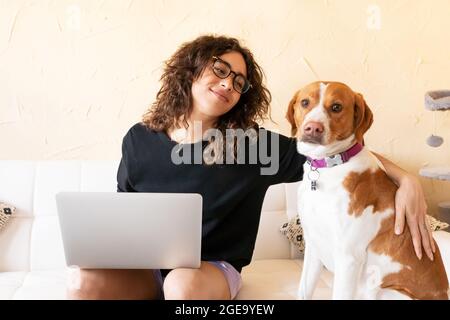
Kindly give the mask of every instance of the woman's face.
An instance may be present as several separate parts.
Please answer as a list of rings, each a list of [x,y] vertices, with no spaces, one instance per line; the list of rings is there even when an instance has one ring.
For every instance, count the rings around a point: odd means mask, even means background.
[[[202,75],[192,83],[193,110],[193,115],[206,119],[215,119],[226,113],[234,107],[240,98],[241,94],[234,89],[233,82],[235,74],[242,74],[246,79],[247,75],[246,65],[243,57],[239,52],[232,51],[217,57],[231,66],[231,73],[227,78],[222,79],[215,74],[212,69],[213,61],[207,65]]]

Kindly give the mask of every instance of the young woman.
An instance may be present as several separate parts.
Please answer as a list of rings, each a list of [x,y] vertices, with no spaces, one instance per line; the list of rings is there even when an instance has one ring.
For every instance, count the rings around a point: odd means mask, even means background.
[[[200,269],[148,270],[81,270],[78,287],[69,290],[69,297],[83,299],[87,298],[174,299],[234,299],[241,285],[241,269],[250,263],[256,238],[263,199],[268,186],[279,183],[299,181],[302,177],[302,165],[306,158],[297,153],[295,139],[276,134],[258,127],[258,123],[267,117],[271,95],[263,83],[263,73],[250,51],[242,46],[236,39],[220,36],[201,36],[193,41],[183,44],[167,62],[161,79],[162,86],[153,105],[144,116],[142,122],[133,126],[123,139],[122,158],[118,172],[118,192],[194,192],[203,195],[202,261]],[[422,190],[418,180],[382,157],[378,156],[392,179],[399,187],[396,197],[396,227],[402,232],[405,220],[411,230],[417,255],[421,258],[422,244],[428,256],[432,257],[433,245],[430,241],[430,233],[425,223],[426,206]],[[261,137],[268,137],[271,158],[277,161],[278,170],[270,174],[262,174],[262,169],[267,163],[259,160],[240,164],[225,162],[231,151],[231,159],[237,160],[238,138],[226,141],[217,137],[203,140],[203,135],[211,129],[227,137],[227,129],[254,130]],[[215,146],[210,153],[213,161],[209,163],[195,157],[195,150],[200,150],[203,156],[209,146]],[[251,151],[249,139],[244,139],[244,150]],[[180,157],[188,161],[179,162]],[[276,141],[275,146],[269,141]]]

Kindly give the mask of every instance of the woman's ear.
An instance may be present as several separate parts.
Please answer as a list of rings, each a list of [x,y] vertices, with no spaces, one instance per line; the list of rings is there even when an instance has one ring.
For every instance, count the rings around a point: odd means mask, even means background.
[[[365,133],[371,126],[373,122],[373,115],[370,109],[365,101],[363,97],[360,93],[355,93],[355,116],[354,114],[355,137],[359,143],[363,143],[363,136]]]
[[[294,111],[294,107],[296,103],[298,91],[293,97],[290,102],[288,108],[286,115],[286,119],[288,120],[291,125],[291,135],[294,136],[296,135],[297,131],[297,126],[295,122]]]

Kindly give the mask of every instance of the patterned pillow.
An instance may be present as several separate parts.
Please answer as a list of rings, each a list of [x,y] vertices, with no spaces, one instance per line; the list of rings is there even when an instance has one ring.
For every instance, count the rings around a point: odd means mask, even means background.
[[[287,237],[289,241],[291,241],[293,245],[299,249],[302,254],[305,248],[305,244],[303,236],[303,231],[301,225],[300,219],[298,217],[294,217],[289,220],[289,222],[283,224],[280,228],[280,232]],[[437,231],[445,229],[449,227],[449,224],[439,220],[429,215],[427,215],[428,220],[432,231]]]
[[[429,215],[427,215],[428,221],[430,225],[432,231],[437,231],[445,229],[449,227],[449,224],[445,222],[439,220]]]
[[[305,248],[305,244],[303,236],[303,231],[302,229],[300,220],[298,216],[297,217],[291,218],[288,222],[283,224],[280,228],[280,232],[287,237],[289,241],[291,241],[293,245],[297,248],[303,253]]]
[[[12,214],[14,213],[15,209],[14,207],[10,206],[0,202],[0,230],[4,227]]]

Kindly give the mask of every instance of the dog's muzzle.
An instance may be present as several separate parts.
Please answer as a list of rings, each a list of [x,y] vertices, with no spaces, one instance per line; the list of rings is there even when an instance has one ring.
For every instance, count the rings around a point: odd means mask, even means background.
[[[303,135],[300,140],[302,142],[321,145],[323,144],[323,137],[321,136],[315,136]]]

